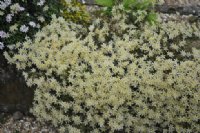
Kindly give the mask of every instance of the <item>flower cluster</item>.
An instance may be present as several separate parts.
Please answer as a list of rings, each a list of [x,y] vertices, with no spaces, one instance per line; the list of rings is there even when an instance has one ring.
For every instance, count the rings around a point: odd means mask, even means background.
[[[0,4],[0,8],[1,10],[5,10],[5,8],[6,8],[11,4],[11,0],[3,0],[5,1],[1,1]]]
[[[12,45],[14,45],[18,42],[22,42],[24,41],[26,37],[28,37],[32,38],[35,33],[41,28],[45,25],[49,23],[51,19],[51,15],[53,14],[57,14],[57,16],[60,12],[61,3],[59,1],[55,0],[54,0],[47,2],[44,0],[33,0],[35,1],[30,0],[22,1],[7,0],[3,0],[1,1],[0,2],[0,37],[1,49],[4,48],[11,48]]]
[[[200,30],[199,23],[177,22],[170,21],[165,23],[160,22],[156,25],[152,25],[145,23],[138,26],[132,23],[127,23],[128,15],[118,13],[118,7],[113,7],[112,14],[114,14],[108,22],[101,19],[97,19],[87,28],[67,21],[63,18],[58,18],[54,16],[52,22],[36,34],[35,39],[28,39],[21,45],[15,44],[19,52],[13,55],[4,54],[10,63],[14,63],[18,69],[22,70],[28,86],[36,86],[34,101],[32,112],[39,120],[52,122],[62,132],[76,133],[81,132],[87,133],[112,132],[157,132],[162,132],[172,126],[178,132],[189,128],[193,132],[200,131],[199,121],[200,115],[200,49],[190,46],[189,40],[193,38],[200,38]],[[23,30],[27,29],[24,26]]]

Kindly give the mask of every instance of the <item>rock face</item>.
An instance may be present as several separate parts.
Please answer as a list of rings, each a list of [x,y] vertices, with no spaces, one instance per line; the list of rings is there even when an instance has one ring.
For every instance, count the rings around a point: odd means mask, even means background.
[[[164,0],[164,4],[171,5],[199,5],[200,7],[200,0]],[[79,0],[80,2],[90,4],[95,4],[95,0]]]
[[[182,15],[193,15],[199,17],[200,17],[200,0],[164,0],[164,1],[163,5],[156,5],[156,11],[163,13],[174,14],[178,13],[177,12],[181,14]],[[92,6],[96,5],[95,0],[79,0],[79,2],[81,2],[87,5]]]
[[[164,0],[165,4],[172,5],[200,5],[200,0]]]
[[[24,113],[28,111],[30,107],[33,100],[33,89],[27,87],[22,75],[16,70],[15,66],[9,65],[4,57],[2,52],[0,52],[0,113],[3,112],[7,112],[12,113],[18,111],[24,112]]]

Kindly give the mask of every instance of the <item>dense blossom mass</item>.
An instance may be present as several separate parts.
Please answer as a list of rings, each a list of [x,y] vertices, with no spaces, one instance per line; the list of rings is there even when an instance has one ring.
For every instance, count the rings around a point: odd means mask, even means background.
[[[154,14],[148,13],[149,7],[144,6],[143,3],[139,3],[137,10],[131,11],[132,9],[121,4],[112,6],[100,11],[104,14],[97,19],[87,23],[83,18],[87,18],[85,15],[81,18],[80,12],[77,12],[79,18],[76,22],[72,16],[63,11],[66,16],[62,17],[57,17],[53,14],[51,23],[45,26],[32,38],[26,37],[26,41],[16,43],[11,50],[16,52],[8,51],[3,53],[10,64],[15,64],[17,69],[23,72],[24,77],[28,86],[35,87],[34,103],[31,112],[35,115],[37,119],[43,122],[50,122],[62,132],[76,133],[123,132],[127,133],[140,132],[163,132],[172,128],[178,132],[189,131],[196,132],[200,131],[199,119],[200,115],[200,49],[195,46],[191,47],[192,43],[191,40],[200,39],[200,31],[199,22],[190,23],[185,21],[169,21],[163,22],[158,14],[157,19]],[[9,28],[11,33],[17,30],[24,33],[28,33],[31,27],[33,28],[38,27],[37,21],[33,20],[19,26],[14,25]],[[5,38],[10,35],[5,31],[0,31],[1,38]],[[38,16],[38,20],[42,22],[47,21],[42,16]],[[41,0],[38,5],[44,5],[45,1]],[[0,48],[1,50],[4,46],[1,41]],[[65,2],[66,7],[71,1]],[[72,12],[76,8],[70,8]],[[12,4],[8,2],[7,6]]]

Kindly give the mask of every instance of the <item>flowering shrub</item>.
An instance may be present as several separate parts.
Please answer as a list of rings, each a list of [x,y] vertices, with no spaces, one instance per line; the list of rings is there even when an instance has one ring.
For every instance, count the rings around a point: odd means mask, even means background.
[[[18,49],[18,53],[14,55],[4,54],[9,62],[16,64],[17,68],[24,71],[24,76],[27,82],[27,85],[36,87],[34,101],[33,114],[41,121],[49,121],[59,128],[60,132],[87,132],[113,132],[117,131],[128,132],[138,132],[157,131],[164,132],[164,129],[173,128],[178,132],[182,130],[190,129],[193,133],[200,130],[199,120],[200,116],[200,50],[195,48],[188,48],[187,39],[194,37],[200,38],[199,23],[190,24],[186,22],[177,23],[172,21],[165,23],[158,23],[158,25],[141,24],[140,27],[130,23],[126,23],[129,16],[125,14],[117,14],[119,9],[113,6],[112,15],[112,19],[108,22],[98,19],[87,29],[82,26],[73,23],[67,22],[62,18],[53,17],[53,21],[38,32],[33,40],[28,39],[21,45],[15,45]]]
[[[84,15],[84,10],[81,5],[74,1],[69,1],[69,2],[62,0],[28,0],[20,1],[22,0],[17,1],[9,0],[3,0],[1,1],[0,2],[0,50],[7,46],[12,49],[14,45],[18,42],[22,42],[24,41],[26,37],[28,37],[32,38],[35,33],[44,26],[48,24],[50,22],[52,14],[63,15],[67,20],[71,20],[75,22],[83,21],[85,20],[86,22],[86,15]]]

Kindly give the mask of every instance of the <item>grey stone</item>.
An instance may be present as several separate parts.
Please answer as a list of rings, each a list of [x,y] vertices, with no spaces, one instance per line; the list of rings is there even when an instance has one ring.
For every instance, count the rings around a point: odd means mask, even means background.
[[[29,88],[27,87],[24,79],[20,71],[18,71],[14,65],[12,65],[8,64],[6,59],[4,58],[3,53],[4,52],[0,51],[0,113],[4,112],[9,113],[13,113],[17,111],[23,112],[23,113],[28,111],[32,104],[33,98],[34,89],[33,88]]]
[[[23,118],[23,114],[20,112],[18,111],[14,113],[13,116],[13,120],[21,120]]]

